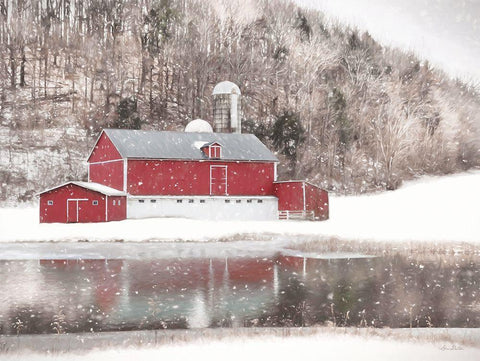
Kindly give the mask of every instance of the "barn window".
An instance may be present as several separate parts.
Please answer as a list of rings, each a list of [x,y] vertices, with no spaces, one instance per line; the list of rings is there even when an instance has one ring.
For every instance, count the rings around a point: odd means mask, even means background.
[[[202,199],[201,198],[200,203],[205,203],[205,201],[206,200]]]
[[[236,200],[236,203],[241,203],[241,200]]]
[[[247,203],[252,203],[252,201],[253,200],[249,199],[248,198]]]
[[[116,201],[114,199],[113,201],[113,206],[115,206],[116,205]]]
[[[53,200],[50,200],[46,203],[50,206],[53,205]]]
[[[225,203],[230,203],[230,200],[229,199],[225,199]]]
[[[194,203],[194,200],[193,199],[189,199],[189,203]]]
[[[221,146],[217,144],[214,144],[209,147],[209,154],[210,158],[221,158]]]
[[[263,203],[263,200],[259,199],[258,201],[257,199],[257,203]]]
[[[94,205],[98,205],[98,200],[93,200],[92,203]]]
[[[177,203],[182,203],[183,200],[181,199],[177,199]]]
[[[121,200],[118,200],[118,206],[122,205],[121,204]]]
[[[151,199],[150,202],[152,203],[156,203],[156,200],[155,199]]]
[[[144,201],[145,200],[141,199],[140,198],[139,203],[144,203]]]

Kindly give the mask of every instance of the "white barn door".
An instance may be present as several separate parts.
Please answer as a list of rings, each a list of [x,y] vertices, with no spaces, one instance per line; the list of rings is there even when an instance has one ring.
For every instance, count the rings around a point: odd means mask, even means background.
[[[227,166],[223,165],[211,165],[210,168],[210,195],[214,195],[223,196],[228,195],[227,170]]]
[[[67,223],[77,223],[79,220],[79,201],[87,201],[87,199],[67,199]]]

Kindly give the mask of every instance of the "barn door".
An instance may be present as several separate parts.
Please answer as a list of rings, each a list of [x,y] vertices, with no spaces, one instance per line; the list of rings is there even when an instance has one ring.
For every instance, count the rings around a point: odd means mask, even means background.
[[[79,222],[79,214],[81,210],[81,205],[80,207],[79,202],[86,201],[89,199],[67,199],[67,223],[75,223]]]
[[[210,195],[227,195],[227,166],[223,166],[212,165],[210,168]]]
[[[78,200],[74,199],[67,199],[67,223],[74,223],[78,222]]]

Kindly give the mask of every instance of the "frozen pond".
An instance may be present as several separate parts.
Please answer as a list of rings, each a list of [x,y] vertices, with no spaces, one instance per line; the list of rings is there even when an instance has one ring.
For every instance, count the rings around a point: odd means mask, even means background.
[[[438,259],[395,254],[383,257],[372,257],[355,254],[326,254],[302,253],[286,249],[286,242],[237,242],[202,244],[158,244],[86,243],[0,244],[0,334],[53,333],[153,329],[175,329],[215,327],[274,327],[334,324],[339,326],[408,327],[480,327],[480,271],[479,256],[448,256]]]

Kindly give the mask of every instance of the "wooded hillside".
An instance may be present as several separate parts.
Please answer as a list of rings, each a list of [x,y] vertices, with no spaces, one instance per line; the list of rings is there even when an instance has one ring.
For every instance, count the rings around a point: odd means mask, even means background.
[[[350,193],[396,188],[402,180],[426,173],[443,174],[480,165],[480,98],[474,91],[408,54],[380,46],[368,34],[326,23],[321,13],[302,10],[286,0],[241,0],[0,0],[0,200],[29,200],[33,193],[66,180],[86,178],[84,161],[99,131],[104,127],[180,130],[191,120],[197,118],[212,120],[212,87],[221,80],[230,80],[241,86],[245,132],[253,132],[277,151],[284,162],[279,174],[284,178],[306,178],[331,190]]]

